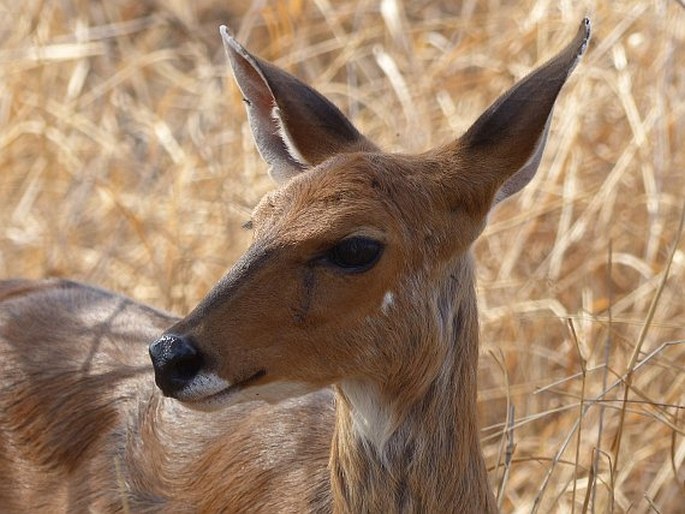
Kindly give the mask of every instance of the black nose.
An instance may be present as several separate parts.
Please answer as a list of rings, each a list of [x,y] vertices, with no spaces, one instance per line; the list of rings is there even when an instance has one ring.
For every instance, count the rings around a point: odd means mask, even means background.
[[[192,344],[185,338],[173,335],[164,335],[149,346],[149,352],[155,371],[155,379],[157,386],[161,389],[165,396],[172,396],[186,386],[199,372],[203,364],[202,356]]]

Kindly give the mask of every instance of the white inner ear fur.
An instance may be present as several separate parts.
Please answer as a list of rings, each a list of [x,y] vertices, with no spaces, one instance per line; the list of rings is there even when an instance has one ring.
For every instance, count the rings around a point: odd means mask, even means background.
[[[278,106],[273,106],[271,113],[271,117],[276,125],[278,134],[284,144],[289,155],[296,161],[303,166],[308,166],[309,164],[302,154],[299,151],[280,114],[280,110]]]

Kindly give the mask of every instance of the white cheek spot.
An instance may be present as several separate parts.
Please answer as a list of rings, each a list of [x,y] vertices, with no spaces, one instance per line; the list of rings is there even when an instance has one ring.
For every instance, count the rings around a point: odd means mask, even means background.
[[[394,293],[391,291],[387,291],[384,296],[383,299],[381,306],[381,311],[382,309],[383,314],[387,314],[391,306],[392,307],[394,303]]]

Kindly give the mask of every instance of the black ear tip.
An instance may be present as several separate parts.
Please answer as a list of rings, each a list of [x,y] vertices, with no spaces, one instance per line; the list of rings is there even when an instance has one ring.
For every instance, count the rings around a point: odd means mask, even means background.
[[[577,37],[576,38],[579,44],[578,47],[578,56],[582,56],[585,52],[589,41],[591,36],[591,29],[592,27],[590,19],[588,17],[584,17],[580,25]]]

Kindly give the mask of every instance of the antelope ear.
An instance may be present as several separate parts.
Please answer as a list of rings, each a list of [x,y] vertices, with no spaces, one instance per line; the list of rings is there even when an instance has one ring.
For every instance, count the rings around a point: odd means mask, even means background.
[[[367,150],[377,150],[375,146],[363,136],[357,130],[338,108],[322,95],[283,70],[250,54],[230,33],[225,25],[220,30],[225,50],[233,71],[237,84],[243,95],[250,125],[259,152],[269,166],[269,173],[275,181],[281,183],[304,170],[320,163],[337,153]]]
[[[485,111],[458,142],[459,150],[480,176],[473,179],[479,183],[494,181],[485,185],[489,193],[494,195],[494,202],[498,203],[523,188],[534,176],[543,154],[555,101],[566,80],[585,51],[590,37],[590,20],[585,18],[572,42],[556,56],[516,84]]]

